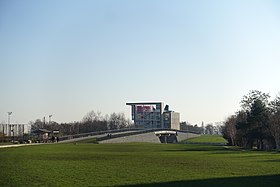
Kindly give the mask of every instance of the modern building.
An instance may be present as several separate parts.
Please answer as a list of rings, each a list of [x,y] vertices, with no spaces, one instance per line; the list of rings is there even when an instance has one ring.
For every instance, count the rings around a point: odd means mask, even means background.
[[[136,128],[146,128],[144,129],[153,128],[162,128],[175,129],[179,130],[180,128],[180,114],[176,112],[172,111],[169,110],[169,106],[167,104],[164,109],[163,106],[165,105],[161,102],[137,102],[133,103],[127,103],[125,104],[131,106],[131,111],[132,119]]]
[[[166,128],[175,129],[179,130],[180,128],[180,114],[178,112],[170,111],[164,111],[163,114],[163,127]]]

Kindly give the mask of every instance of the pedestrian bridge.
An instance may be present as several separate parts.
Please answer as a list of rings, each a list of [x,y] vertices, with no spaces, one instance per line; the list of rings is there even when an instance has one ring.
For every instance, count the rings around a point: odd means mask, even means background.
[[[88,139],[95,138],[100,143],[115,143],[136,142],[141,142],[164,143],[174,143],[187,139],[194,137],[200,136],[200,134],[196,132],[184,131],[177,130],[171,129],[122,129],[118,130],[113,130],[96,132],[79,134],[61,137],[60,139],[62,143],[75,142]]]
[[[98,139],[99,143],[120,143],[139,142],[162,143],[176,143],[181,141],[187,139],[195,137],[200,136],[200,134],[194,132],[182,131],[167,129],[151,129],[153,130],[137,131],[127,134],[121,134],[116,136],[112,134],[111,138]]]

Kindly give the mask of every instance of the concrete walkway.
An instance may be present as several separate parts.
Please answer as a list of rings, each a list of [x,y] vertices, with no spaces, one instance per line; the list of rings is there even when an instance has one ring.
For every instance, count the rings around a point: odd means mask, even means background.
[[[115,138],[105,140],[101,141],[98,142],[102,144],[105,143],[122,143],[139,142],[145,142],[156,143],[160,143],[160,141],[158,137],[156,136],[154,132],[148,132],[150,133],[146,133],[134,135],[126,136]]]
[[[90,139],[94,138],[98,138],[105,137],[109,134],[107,133],[104,134],[96,135],[82,137],[78,138],[74,138],[66,140],[61,141],[58,143],[69,143],[78,141]],[[124,132],[110,133],[112,135],[127,134],[125,133],[132,132],[136,132],[134,131],[126,131]]]
[[[18,144],[4,145],[0,145],[0,148],[5,148],[16,147],[29,146],[34,145],[38,145],[47,144],[45,143],[33,143],[29,144]]]

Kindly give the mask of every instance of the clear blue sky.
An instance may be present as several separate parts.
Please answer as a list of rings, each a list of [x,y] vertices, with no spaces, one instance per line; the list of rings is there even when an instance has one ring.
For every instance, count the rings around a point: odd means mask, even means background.
[[[52,114],[55,121],[60,122],[78,121],[90,110],[100,111],[104,114],[115,112],[123,112],[130,118],[130,108],[124,104],[129,101],[162,101],[170,105],[171,109],[181,113],[181,121],[188,121],[195,124],[223,121],[226,117],[239,109],[239,103],[243,95],[254,89],[269,93],[274,97],[280,90],[280,3],[276,0],[229,1],[187,0],[178,1],[150,0],[108,0],[92,1],[50,0],[46,1],[28,0],[0,0],[0,122],[7,122],[7,112],[12,111],[12,123],[25,123]]]

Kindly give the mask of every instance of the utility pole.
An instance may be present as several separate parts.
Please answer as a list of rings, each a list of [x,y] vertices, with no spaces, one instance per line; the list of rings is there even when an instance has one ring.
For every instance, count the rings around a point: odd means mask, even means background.
[[[14,142],[14,129],[11,128],[10,121],[10,117],[12,113],[13,112],[8,112],[8,126],[10,130],[9,134],[11,137],[11,130],[13,133],[13,144]]]
[[[43,118],[43,128],[45,128],[45,115]]]
[[[78,124],[78,135],[80,133],[80,129],[79,124],[81,122],[76,123]]]
[[[52,115],[49,115],[49,125],[51,125],[51,130],[53,131],[53,127],[51,123],[51,119]],[[53,133],[54,132],[52,132],[52,133]]]

